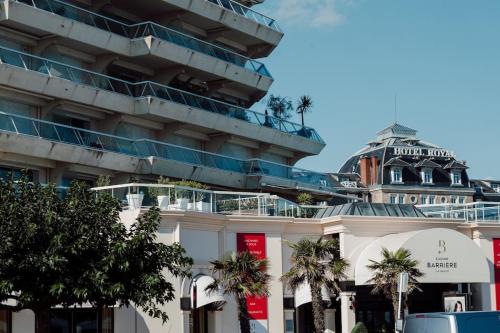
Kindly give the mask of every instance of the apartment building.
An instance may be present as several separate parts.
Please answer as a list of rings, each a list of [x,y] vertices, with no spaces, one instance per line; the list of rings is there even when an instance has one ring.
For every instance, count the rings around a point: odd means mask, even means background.
[[[5,170],[30,169],[37,180],[65,186],[75,179],[94,181],[98,175],[109,175],[116,184],[132,177],[152,180],[161,175],[173,178],[196,180],[216,187],[243,190],[272,189],[279,192],[299,189],[329,193],[333,190],[329,177],[323,174],[293,167],[302,158],[320,153],[325,144],[314,129],[252,110],[252,106],[263,98],[273,82],[272,74],[261,60],[277,47],[283,35],[276,21],[240,3],[230,0],[147,0],[139,2],[130,0],[67,0],[10,0],[1,2],[0,33],[0,136],[1,167]]]

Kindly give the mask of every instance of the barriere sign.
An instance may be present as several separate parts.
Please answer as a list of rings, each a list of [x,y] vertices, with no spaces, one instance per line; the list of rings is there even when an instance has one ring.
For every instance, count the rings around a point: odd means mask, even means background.
[[[420,157],[418,156],[435,157],[450,157],[454,158],[455,156],[454,152],[449,150],[440,149],[434,148],[429,148],[407,147],[394,147],[394,155],[407,156],[413,156]]]

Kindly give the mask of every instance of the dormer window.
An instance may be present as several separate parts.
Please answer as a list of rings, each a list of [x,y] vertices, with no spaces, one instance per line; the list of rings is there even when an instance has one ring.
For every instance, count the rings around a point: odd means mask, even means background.
[[[392,167],[391,170],[391,183],[394,184],[403,184],[402,172],[402,168],[400,167]]]
[[[421,170],[422,183],[425,184],[433,184],[433,172],[432,168],[425,168]]]
[[[499,193],[500,193],[500,184],[496,183],[498,184],[492,184],[492,188],[494,192]]]
[[[454,185],[462,185],[462,174],[461,170],[456,169],[452,169],[454,170],[451,170],[451,184]]]

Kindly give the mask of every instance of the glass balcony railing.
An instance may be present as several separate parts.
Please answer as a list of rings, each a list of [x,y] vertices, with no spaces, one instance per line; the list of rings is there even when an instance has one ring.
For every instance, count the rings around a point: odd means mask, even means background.
[[[500,203],[490,202],[472,202],[474,203],[454,204],[441,204],[419,205],[415,207],[419,208],[427,217],[434,218],[456,220],[463,220],[470,223],[500,223]]]
[[[22,116],[0,112],[0,131],[12,132],[18,134],[32,136],[56,142],[81,146],[87,148],[128,155],[140,158],[155,157],[160,159],[171,160],[192,165],[203,166],[253,176],[268,176],[295,181],[306,186],[310,186],[333,189],[334,185],[330,181],[327,175],[294,167],[257,159],[243,160],[234,158],[147,139],[134,140],[126,138],[50,122]]]
[[[55,77],[90,86],[95,88],[126,95],[135,98],[153,97],[215,113],[258,125],[272,128],[285,133],[303,137],[321,143],[325,143],[314,129],[267,115],[233,105],[149,81],[134,83],[114,78],[106,75],[93,72],[44,58],[39,57],[8,48],[0,47],[0,62],[10,65],[37,72],[51,77]]]
[[[205,0],[231,11],[243,16],[258,23],[269,27],[277,31],[282,32],[275,20],[270,18],[247,7],[241,4],[231,0]]]
[[[219,46],[201,40],[194,37],[160,25],[152,22],[147,22],[131,25],[104,16],[58,0],[16,0],[18,2],[68,18],[110,32],[132,39],[143,38],[148,36],[152,36],[163,40],[204,54],[238,66],[267,77],[272,77],[263,63],[244,56]]]

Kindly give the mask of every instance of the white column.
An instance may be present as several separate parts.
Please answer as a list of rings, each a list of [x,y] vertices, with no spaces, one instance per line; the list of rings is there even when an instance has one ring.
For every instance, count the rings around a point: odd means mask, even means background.
[[[283,284],[279,279],[282,274],[282,240],[280,234],[266,234],[266,252],[269,262],[269,267],[268,272],[272,277],[270,284],[270,296],[268,299],[268,332],[284,332],[285,330],[283,326]]]
[[[325,333],[335,333],[335,309],[325,309],[325,329],[326,327]]]
[[[189,324],[189,320],[190,312],[192,311],[181,311],[180,321],[181,321],[180,325],[182,328],[182,333],[189,333],[190,331]]]
[[[342,333],[350,333],[355,325],[355,313],[354,308],[351,309],[352,299],[356,296],[356,292],[340,292],[341,302],[341,327]]]

